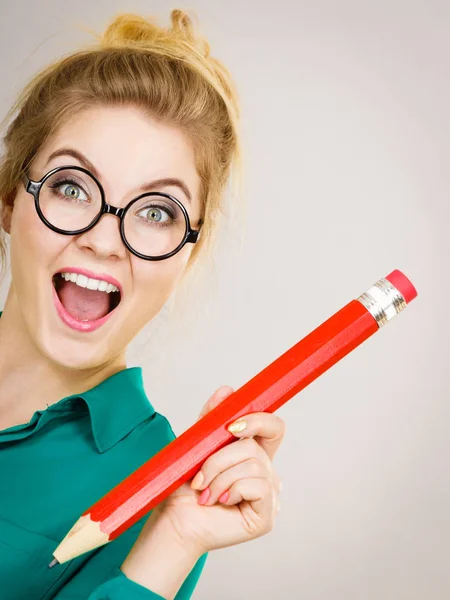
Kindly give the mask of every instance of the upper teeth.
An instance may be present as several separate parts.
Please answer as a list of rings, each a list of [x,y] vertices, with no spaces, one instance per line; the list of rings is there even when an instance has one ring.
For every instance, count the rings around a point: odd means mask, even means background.
[[[81,287],[86,288],[91,290],[95,290],[104,291],[108,293],[113,292],[118,292],[119,290],[116,286],[103,280],[89,278],[81,274],[66,272],[61,273],[61,275],[66,281],[70,281]]]

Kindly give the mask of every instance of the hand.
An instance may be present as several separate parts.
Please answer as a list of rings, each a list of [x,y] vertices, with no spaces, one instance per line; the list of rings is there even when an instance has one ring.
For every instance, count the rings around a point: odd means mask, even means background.
[[[284,437],[285,425],[281,419],[272,413],[261,412],[245,415],[238,419],[247,421],[247,427],[242,432],[233,434],[240,439],[230,443],[216,452],[207,459],[192,482],[183,484],[155,508],[152,514],[154,519],[163,519],[183,546],[198,549],[199,555],[212,550],[238,544],[261,536],[271,531],[279,508],[279,494],[281,490],[281,482],[274,470],[271,462]],[[223,386],[215,392],[202,409],[199,418],[205,415],[233,392],[229,386]],[[196,488],[204,494],[190,487],[201,479],[200,472],[204,479]],[[202,505],[198,502],[201,496],[206,498]]]

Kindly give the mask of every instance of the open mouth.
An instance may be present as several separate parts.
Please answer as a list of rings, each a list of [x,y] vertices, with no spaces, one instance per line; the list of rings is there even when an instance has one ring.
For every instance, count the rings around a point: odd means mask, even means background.
[[[58,272],[52,277],[53,284],[57,295],[66,312],[74,319],[80,322],[96,321],[105,317],[117,307],[121,300],[121,294],[117,287],[103,280],[91,279],[78,273],[62,272]]]

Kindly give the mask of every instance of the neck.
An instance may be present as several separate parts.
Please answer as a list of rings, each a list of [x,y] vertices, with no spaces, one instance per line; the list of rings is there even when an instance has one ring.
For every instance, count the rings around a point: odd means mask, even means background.
[[[36,410],[43,410],[67,396],[80,393],[93,387],[115,373],[126,368],[125,360],[123,355],[104,365],[91,369],[68,369],[55,363],[42,353],[31,337],[22,317],[11,285],[0,320],[0,429],[28,422]]]

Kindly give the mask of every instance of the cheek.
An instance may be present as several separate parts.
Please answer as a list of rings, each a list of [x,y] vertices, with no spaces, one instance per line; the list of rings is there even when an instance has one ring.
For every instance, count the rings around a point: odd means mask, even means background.
[[[67,244],[67,239],[51,231],[40,219],[35,209],[33,200],[19,194],[16,200],[12,214],[11,225],[11,248],[19,248],[21,254],[26,253],[32,253],[35,260],[35,262],[40,261],[41,256],[46,254],[51,255]]]
[[[26,289],[30,287],[36,292],[41,285],[46,285],[49,279],[56,260],[59,254],[70,241],[70,239],[53,232],[42,223],[37,214],[32,200],[16,198],[11,220],[10,241],[10,251],[11,273],[16,287],[20,289]]]
[[[137,275],[134,282],[139,289],[138,293],[139,301],[143,303],[145,312],[150,311],[154,313],[162,307],[176,286],[187,264],[190,252],[183,252],[184,249],[174,256],[165,260],[143,265],[137,265],[135,272]]]

